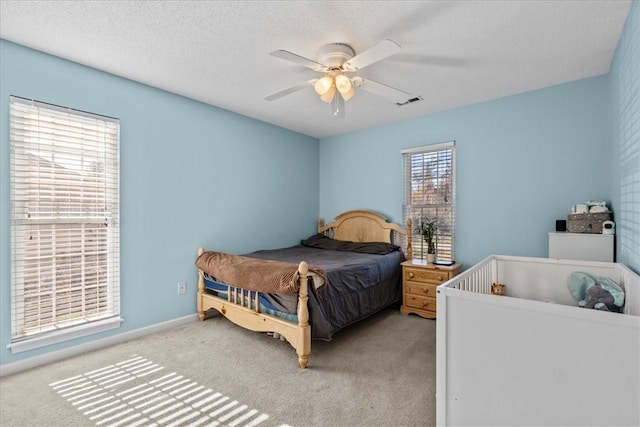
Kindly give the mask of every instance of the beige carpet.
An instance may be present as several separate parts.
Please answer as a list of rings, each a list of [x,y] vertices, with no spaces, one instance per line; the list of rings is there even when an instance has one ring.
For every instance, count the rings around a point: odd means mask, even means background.
[[[435,321],[402,315],[396,310],[389,309],[336,334],[332,342],[314,341],[308,369],[298,369],[296,352],[289,344],[259,333],[244,330],[218,315],[203,322],[197,321],[146,337],[3,378],[0,382],[0,425],[5,426],[205,426],[209,425],[248,426],[425,426],[435,425]]]

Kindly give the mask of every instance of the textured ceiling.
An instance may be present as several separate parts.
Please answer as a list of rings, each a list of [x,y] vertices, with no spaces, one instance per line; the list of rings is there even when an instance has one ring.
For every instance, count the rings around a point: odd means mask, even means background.
[[[0,1],[0,37],[45,52],[308,135],[321,138],[432,113],[608,72],[630,5],[630,0],[546,1],[252,1]],[[358,54],[385,39],[392,39],[403,48],[400,52],[361,70],[357,74],[422,97],[423,101],[400,107],[385,99],[360,90],[346,104],[346,118],[332,119],[329,105],[322,102],[310,87],[269,103],[266,96],[322,74],[269,55],[272,50],[283,49],[314,60],[321,45],[338,42],[350,44]]]

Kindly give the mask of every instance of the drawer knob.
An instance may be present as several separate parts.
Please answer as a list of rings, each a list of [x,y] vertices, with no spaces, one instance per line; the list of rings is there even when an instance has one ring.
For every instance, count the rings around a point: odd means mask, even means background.
[[[438,280],[441,281],[443,280],[443,277],[442,276],[438,276]]]
[[[413,272],[409,272],[408,276],[410,277],[408,278],[414,278],[414,274]]]

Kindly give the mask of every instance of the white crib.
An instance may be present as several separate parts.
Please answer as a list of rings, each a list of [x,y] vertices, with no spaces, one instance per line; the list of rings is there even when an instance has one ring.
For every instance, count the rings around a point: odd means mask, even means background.
[[[437,288],[437,425],[573,425],[640,426],[640,277],[622,264],[599,262],[501,256],[491,256]],[[625,304],[622,314],[579,308],[567,285],[567,276],[576,271],[612,278],[625,289]],[[506,284],[506,296],[491,295],[491,286],[494,282]]]

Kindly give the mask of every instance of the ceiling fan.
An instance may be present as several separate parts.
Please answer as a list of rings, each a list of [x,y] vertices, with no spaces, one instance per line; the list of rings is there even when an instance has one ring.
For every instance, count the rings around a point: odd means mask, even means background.
[[[337,118],[344,117],[344,102],[349,100],[355,95],[354,87],[364,90],[399,104],[404,104],[412,97],[409,93],[360,76],[349,76],[349,74],[359,71],[365,67],[390,56],[398,52],[401,48],[396,42],[387,39],[357,55],[352,47],[343,43],[336,43],[328,44],[320,48],[317,62],[285,50],[277,50],[270,53],[270,55],[310,68],[318,72],[324,73],[323,77],[306,81],[265,97],[266,101],[272,101],[308,87],[312,86],[322,101],[331,104],[332,115]]]

